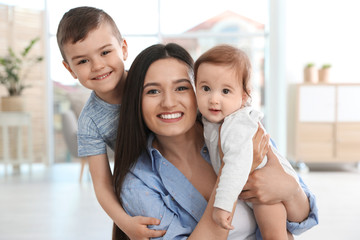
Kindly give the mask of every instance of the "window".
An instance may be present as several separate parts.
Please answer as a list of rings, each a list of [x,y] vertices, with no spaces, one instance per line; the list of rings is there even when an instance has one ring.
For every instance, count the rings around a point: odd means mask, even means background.
[[[60,114],[72,106],[68,96],[77,91],[85,92],[85,100],[89,93],[84,91],[61,64],[62,59],[56,43],[56,36],[57,26],[63,14],[71,8],[84,5],[97,7],[105,10],[116,22],[129,47],[129,56],[124,66],[129,69],[132,62],[138,53],[152,44],[159,43],[175,42],[186,48],[195,59],[205,51],[218,44],[226,43],[243,49],[248,55],[252,63],[252,105],[256,108],[261,109],[263,105],[265,44],[267,35],[265,28],[268,11],[267,0],[223,0],[220,5],[219,1],[200,0],[196,1],[186,0],[142,0],[120,1],[118,5],[114,5],[113,1],[106,0],[100,1],[77,1],[76,5],[71,1],[47,1],[47,7],[49,19],[50,45],[50,77],[54,84],[55,139],[61,132]],[[70,159],[68,155],[64,155],[64,150],[58,149],[62,144],[55,142],[55,162],[64,161],[64,159]]]

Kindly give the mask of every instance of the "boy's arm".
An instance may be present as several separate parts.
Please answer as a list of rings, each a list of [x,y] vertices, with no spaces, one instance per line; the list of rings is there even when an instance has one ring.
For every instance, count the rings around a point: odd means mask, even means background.
[[[160,237],[164,235],[166,231],[148,229],[146,225],[157,225],[161,222],[155,218],[136,216],[137,217],[132,217],[127,214],[121,206],[114,192],[112,182],[112,175],[108,159],[106,154],[99,155],[89,156],[87,158],[95,192],[98,201],[102,207],[120,229],[124,231],[128,236],[132,240],[148,239],[154,237]]]

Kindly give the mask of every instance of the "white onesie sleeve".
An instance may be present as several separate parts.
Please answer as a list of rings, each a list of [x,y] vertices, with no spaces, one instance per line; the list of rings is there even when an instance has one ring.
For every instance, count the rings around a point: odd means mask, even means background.
[[[247,180],[252,166],[253,158],[253,146],[252,139],[258,128],[258,123],[262,116],[260,112],[254,110],[250,107],[244,107],[225,118],[225,119],[221,127],[220,138],[222,151],[224,155],[223,159],[224,163],[218,187],[216,193],[214,206],[230,212],[232,211],[234,204]]]

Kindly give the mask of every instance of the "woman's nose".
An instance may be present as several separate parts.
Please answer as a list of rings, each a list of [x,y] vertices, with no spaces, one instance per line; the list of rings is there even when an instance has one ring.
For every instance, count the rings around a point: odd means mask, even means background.
[[[176,103],[176,96],[174,96],[174,94],[170,92],[165,92],[163,95],[161,105],[164,107],[169,107],[167,108],[173,107]]]

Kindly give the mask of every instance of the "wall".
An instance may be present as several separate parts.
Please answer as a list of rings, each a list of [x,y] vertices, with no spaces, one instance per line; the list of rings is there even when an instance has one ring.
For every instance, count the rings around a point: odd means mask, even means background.
[[[43,21],[44,17],[44,11],[26,9],[18,7],[13,7],[0,4],[0,55],[7,55],[7,49],[10,45],[16,53],[20,53],[24,47],[28,45],[30,41],[36,37],[40,37],[42,39],[33,48],[30,53],[31,54],[40,55],[45,57],[45,42]],[[31,113],[32,119],[33,145],[35,161],[39,162],[40,161],[45,162],[48,143],[46,135],[47,128],[46,119],[46,106],[47,100],[46,87],[47,85],[45,68],[46,62],[45,60],[32,68],[24,82],[32,86],[24,90],[22,95],[25,99],[26,105],[26,111]],[[0,97],[8,95],[6,89],[0,85]],[[2,151],[0,146],[0,156]]]
[[[359,5],[358,1],[348,0],[319,0],[315,1],[309,0],[302,1],[286,1],[286,5],[284,9],[286,16],[286,45],[284,46],[286,50],[286,80],[288,84],[287,99],[287,152],[293,152],[294,127],[295,115],[295,107],[294,84],[303,82],[303,69],[306,64],[310,62],[315,63],[317,67],[328,63],[332,65],[331,74],[331,82],[360,82],[360,76],[357,71],[358,58],[360,54],[360,34],[358,30],[358,23],[360,22]]]
[[[332,64],[332,80],[338,82],[360,82],[360,77],[357,71],[358,67],[358,60],[360,53],[360,32],[358,31],[360,19],[359,10],[359,2],[351,0],[319,0],[315,1],[311,0],[305,0],[301,1],[286,1],[286,69],[287,79],[290,83],[303,81],[303,68],[306,63],[313,62],[320,67],[323,63],[328,63]]]

